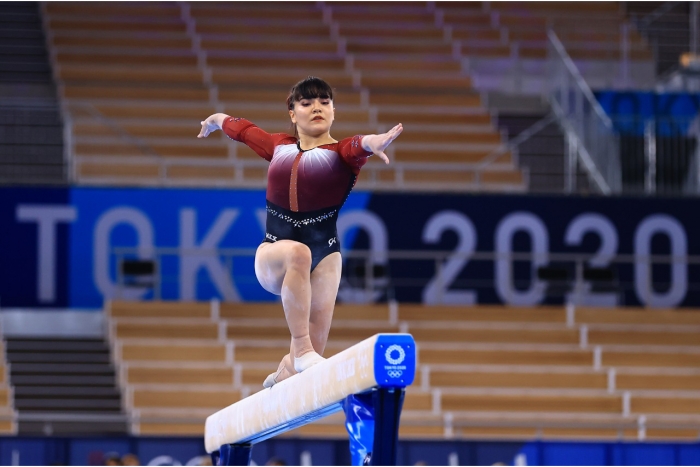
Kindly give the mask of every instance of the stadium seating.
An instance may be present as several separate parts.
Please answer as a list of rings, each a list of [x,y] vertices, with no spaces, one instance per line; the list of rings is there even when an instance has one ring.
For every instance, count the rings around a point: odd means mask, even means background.
[[[385,6],[330,4],[321,9],[315,4],[195,3],[46,4],[45,13],[60,91],[72,119],[73,178],[80,183],[174,185],[264,186],[266,162],[242,145],[232,143],[219,133],[203,141],[195,138],[201,118],[218,111],[245,116],[271,132],[290,131],[284,102],[290,85],[309,74],[324,77],[336,88],[337,121],[332,132],[336,138],[384,131],[401,121],[407,130],[389,151],[396,163],[387,167],[378,160],[371,160],[357,185],[363,188],[521,191],[527,188],[527,177],[517,168],[514,154],[506,150],[480,94],[474,90],[442,28],[434,23],[435,14],[425,3]],[[391,13],[392,29],[373,27],[376,16]]]
[[[700,314],[694,312],[580,308],[568,311],[561,307],[514,308],[499,306],[450,307],[401,304],[397,308],[384,305],[337,305],[325,356],[330,356],[377,332],[411,332],[418,343],[418,369],[415,383],[408,389],[400,434],[406,438],[501,438],[696,439],[700,417],[700,401],[696,389],[700,383]],[[289,337],[280,304],[222,303],[112,302],[108,307],[111,339],[129,410],[142,421],[134,425],[134,432],[156,434],[200,434],[206,415],[260,389],[262,380],[275,369],[281,357],[289,351]],[[289,433],[285,436],[345,436],[341,413]]]
[[[547,50],[546,28],[553,27],[575,60],[620,61],[623,41],[629,46],[628,60],[651,62],[650,47],[631,26],[623,38],[625,18],[616,2],[560,6],[549,2],[399,2],[383,3],[361,2],[233,4],[207,2],[82,4],[65,2],[45,4],[44,11],[60,94],[71,118],[72,178],[82,183],[156,185],[265,186],[266,163],[250,150],[217,134],[205,140],[194,139],[201,119],[217,110],[246,117],[272,133],[291,130],[283,104],[291,84],[309,74],[324,77],[336,88],[337,118],[333,133],[337,139],[355,134],[383,132],[400,121],[407,130],[388,151],[395,164],[388,166],[371,159],[357,185],[363,188],[466,191],[471,190],[524,191],[528,187],[528,175],[518,168],[517,153],[503,145],[505,138],[496,128],[481,92],[476,89],[469,71],[481,59],[501,61],[508,70],[515,70],[519,59],[538,60],[542,69]],[[526,67],[516,73],[524,80],[540,73]],[[383,18],[392,17],[392,28],[384,27]]]
[[[466,67],[478,88],[484,92],[504,93],[508,96],[527,94],[534,97],[549,93],[547,30],[551,28],[559,38],[589,85],[594,88],[645,88],[652,87],[655,81],[654,60],[650,45],[639,33],[625,15],[626,6],[617,2],[588,2],[571,4],[564,2],[435,2],[435,8],[444,27],[453,41],[455,50],[461,53]]]
[[[571,4],[556,2],[529,2],[525,3],[505,2],[497,2],[490,5],[498,14],[498,24],[507,29],[507,34],[510,44],[518,44],[518,52],[522,57],[533,58],[545,58],[547,47],[546,28],[551,27],[560,38],[573,59],[621,60],[621,27],[625,20],[624,14],[618,2],[591,2]],[[652,56],[649,46],[635,29],[631,28],[629,34],[630,60],[650,60]],[[450,4],[439,4],[448,10]],[[449,22],[449,15],[445,20]]]

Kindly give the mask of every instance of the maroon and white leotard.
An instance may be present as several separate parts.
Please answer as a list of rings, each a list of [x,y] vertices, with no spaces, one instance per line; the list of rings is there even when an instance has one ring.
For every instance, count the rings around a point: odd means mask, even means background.
[[[269,134],[246,119],[229,117],[225,119],[222,128],[227,136],[248,146],[264,159],[270,161],[266,194],[267,210],[265,242],[274,242],[285,239],[298,241],[305,244],[312,250],[312,271],[322,259],[329,254],[340,250],[337,238],[336,222],[338,213],[355,184],[361,168],[372,153],[364,150],[361,145],[362,135],[344,139],[337,143],[322,145],[312,149],[302,150],[296,138],[285,133]]]

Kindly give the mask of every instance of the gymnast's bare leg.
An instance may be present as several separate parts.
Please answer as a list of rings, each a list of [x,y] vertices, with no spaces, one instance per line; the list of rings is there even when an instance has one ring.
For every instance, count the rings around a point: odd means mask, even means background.
[[[306,246],[298,242],[287,240],[281,240],[274,243],[262,243],[258,248],[255,260],[256,275],[262,286],[270,292],[281,296],[285,314],[292,338],[290,353],[282,359],[277,371],[267,378],[264,385],[269,387],[318,362],[325,348],[332,319],[333,310],[340,280],[342,265],[340,253],[333,253],[322,260],[311,274],[311,252]]]

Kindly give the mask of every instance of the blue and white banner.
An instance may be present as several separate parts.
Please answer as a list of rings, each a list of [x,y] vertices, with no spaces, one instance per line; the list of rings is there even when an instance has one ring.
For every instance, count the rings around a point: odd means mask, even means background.
[[[339,237],[344,252],[371,250],[371,263],[388,274],[385,285],[393,290],[371,294],[371,299],[384,300],[390,293],[400,301],[458,303],[506,303],[520,305],[563,302],[565,297],[550,296],[547,286],[535,273],[537,267],[552,265],[556,254],[585,254],[592,257],[587,264],[601,268],[614,265],[623,291],[616,294],[588,289],[581,291],[589,303],[667,307],[700,305],[700,265],[687,260],[688,256],[700,256],[700,199],[592,198],[553,196],[390,194],[353,191],[338,218]],[[193,300],[260,301],[277,299],[259,286],[254,275],[252,254],[263,238],[265,213],[264,190],[104,188],[75,188],[62,189],[0,188],[0,307],[99,308],[107,297],[152,299],[155,291],[137,288],[123,289],[118,284],[117,264],[120,257],[152,259],[154,249],[168,254],[158,255],[159,297],[170,300]],[[445,252],[445,259],[399,260],[391,253],[396,251]],[[357,298],[363,287],[345,283],[340,293],[341,301]],[[650,264],[650,254],[675,256],[674,264]],[[508,254],[527,251],[536,255],[532,260],[512,261]],[[228,249],[245,249],[249,254],[228,256],[220,253]],[[346,272],[353,273],[354,263],[346,262]]]
[[[642,465],[691,466],[700,465],[700,443],[691,441],[682,443],[619,441],[608,442],[576,441],[511,441],[419,440],[412,439],[398,442],[397,465],[415,465],[420,462],[429,465],[447,465],[456,458],[459,465],[597,465],[638,466]],[[142,465],[161,466],[202,465],[206,455],[201,437],[57,437],[35,437],[8,436],[0,438],[0,465],[105,465],[105,459],[123,456],[128,453],[136,455]],[[274,438],[255,445],[252,451],[253,465],[265,465],[273,458],[288,465],[300,465],[305,461],[315,465],[350,465],[350,454],[347,440],[329,440],[296,438]]]

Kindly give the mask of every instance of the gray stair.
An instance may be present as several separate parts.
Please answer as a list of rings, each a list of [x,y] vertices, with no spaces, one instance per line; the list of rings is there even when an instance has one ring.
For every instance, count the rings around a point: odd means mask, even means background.
[[[37,386],[31,386],[24,385],[15,387],[14,392],[14,397],[44,397],[51,396],[56,398],[67,397],[95,397],[118,398],[120,395],[118,389],[112,386],[108,387],[76,386],[51,386],[47,385]]]
[[[72,399],[68,398],[63,399],[55,398],[41,398],[33,397],[19,398],[15,397],[15,408],[19,411],[47,411],[64,412],[68,411],[73,412],[93,412],[98,410],[102,413],[107,412],[115,412],[119,413],[121,409],[119,400],[114,400],[91,398]]]
[[[84,354],[84,355],[73,353],[59,353],[47,354],[39,352],[22,352],[16,354],[13,361],[16,368],[20,368],[19,364],[42,364],[49,363],[55,366],[60,363],[69,363],[75,366],[85,364],[102,364],[109,371],[111,371],[109,355],[93,354]],[[62,367],[58,371],[64,371]]]
[[[66,436],[123,436],[125,433],[125,421],[56,421],[49,418],[42,414],[43,421],[29,420],[23,419],[20,415],[18,430],[18,435],[23,436],[34,436],[41,434],[48,436],[55,436],[59,435]]]
[[[46,48],[38,2],[1,2],[0,7],[0,63],[4,72],[0,76],[0,81],[34,81],[50,83],[52,79],[47,50]],[[17,69],[18,64],[32,64],[39,65],[35,70]]]
[[[19,414],[19,433],[24,435],[37,434],[64,434],[68,435],[91,434],[124,434],[128,432],[126,418],[122,410],[121,397],[107,344],[100,339],[7,339],[6,344],[6,354],[10,369],[10,383],[14,389],[14,405]]]
[[[91,353],[101,353],[109,352],[109,348],[105,342],[101,340],[75,340],[53,339],[34,339],[20,340],[16,339],[14,340],[8,340],[6,344],[6,350],[9,352],[67,352],[71,353],[80,352],[84,354]]]
[[[54,357],[53,355],[46,355],[42,362],[26,363],[17,363],[16,356],[10,357],[8,353],[8,360],[10,360],[12,365],[11,370],[13,375],[42,374],[47,375],[51,374],[76,375],[91,374],[108,375],[114,373],[114,369],[108,364],[76,363],[56,363],[52,361]]]
[[[14,385],[23,385],[27,386],[40,385],[67,386],[84,386],[88,385],[92,387],[104,386],[113,387],[115,383],[114,375],[97,375],[91,374],[87,375],[70,375],[18,374],[13,376],[12,380]]]
[[[73,412],[75,411],[86,412],[92,412],[99,411],[100,413],[109,412],[121,412],[121,404],[119,399],[103,399],[91,398],[87,399],[69,398],[61,398],[53,396],[15,397],[15,409],[21,412],[24,410],[41,411]]]
[[[0,184],[66,184],[68,179],[63,151],[63,126],[42,25],[38,2],[0,2]]]

